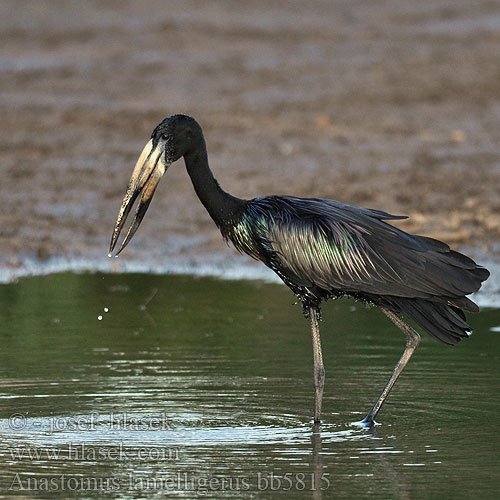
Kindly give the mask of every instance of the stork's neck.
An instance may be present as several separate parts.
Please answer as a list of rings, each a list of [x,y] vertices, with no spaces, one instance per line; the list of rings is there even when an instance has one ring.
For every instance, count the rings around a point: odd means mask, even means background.
[[[213,220],[219,227],[236,216],[242,210],[246,203],[246,200],[240,199],[229,194],[222,189],[213,175],[208,164],[208,159],[205,142],[202,140],[199,146],[195,151],[184,156],[186,167],[197,195]]]

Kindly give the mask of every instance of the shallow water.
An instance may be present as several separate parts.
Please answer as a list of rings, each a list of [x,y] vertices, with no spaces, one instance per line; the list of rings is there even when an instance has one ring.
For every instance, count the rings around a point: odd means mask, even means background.
[[[499,407],[499,310],[487,310],[470,318],[476,333],[456,348],[448,348],[426,336],[381,413],[374,432],[354,426],[370,408],[403,349],[403,338],[378,311],[347,299],[326,305],[321,326],[327,376],[322,429],[312,428],[313,391],[311,386],[312,352],[308,326],[292,296],[283,286],[246,281],[227,281],[179,276],[60,274],[0,286],[2,310],[0,370],[0,492],[27,498],[140,498],[147,497],[272,498],[499,498],[497,418]]]

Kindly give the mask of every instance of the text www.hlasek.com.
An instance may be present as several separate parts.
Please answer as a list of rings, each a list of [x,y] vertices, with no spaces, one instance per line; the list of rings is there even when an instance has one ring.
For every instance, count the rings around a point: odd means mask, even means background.
[[[60,459],[94,461],[99,459],[110,460],[130,460],[149,461],[153,460],[172,461],[178,461],[180,458],[180,448],[156,447],[152,446],[148,447],[128,448],[121,442],[115,445],[104,446],[90,445],[83,442],[77,443],[70,442],[63,447],[34,447],[22,446],[9,448],[9,450],[12,460],[19,461],[26,460],[30,461],[35,460],[62,460]]]
[[[189,491],[201,496],[216,491],[306,491],[327,490],[330,486],[329,473],[318,474],[314,473],[258,473],[254,476],[218,476],[206,477],[183,472],[174,474],[152,476],[140,476],[131,473],[122,477],[90,477],[72,476],[64,474],[50,477],[39,477],[27,476],[21,473],[15,474],[9,486],[9,490],[24,491],[117,491],[124,490],[147,491],[168,491],[172,492]]]

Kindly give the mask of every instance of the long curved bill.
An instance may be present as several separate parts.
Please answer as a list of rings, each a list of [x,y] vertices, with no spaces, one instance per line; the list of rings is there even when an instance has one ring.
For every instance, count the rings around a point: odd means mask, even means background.
[[[141,196],[135,214],[134,219],[127,232],[116,255],[118,255],[126,246],[132,238],[139,226],[149,206],[157,186],[161,178],[169,166],[164,160],[163,148],[160,147],[160,142],[153,150],[153,143],[151,139],[144,148],[136,164],[126,190],[114,228],[110,244],[109,255],[113,252],[126,220],[136,199]]]

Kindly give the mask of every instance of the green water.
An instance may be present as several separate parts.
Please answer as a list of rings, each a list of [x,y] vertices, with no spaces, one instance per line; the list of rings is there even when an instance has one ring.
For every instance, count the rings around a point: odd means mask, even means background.
[[[378,417],[380,424],[373,432],[354,426],[373,404],[404,347],[403,336],[376,310],[347,299],[327,304],[321,325],[326,373],[324,421],[319,432],[312,429],[313,390],[311,385],[312,353],[309,328],[289,291],[278,285],[177,276],[60,274],[0,286],[2,321],[0,325],[0,491],[5,497],[40,498],[368,498],[499,498],[500,492],[498,439],[500,334],[489,329],[500,324],[500,311],[488,310],[470,318],[476,333],[453,349],[426,336]]]

